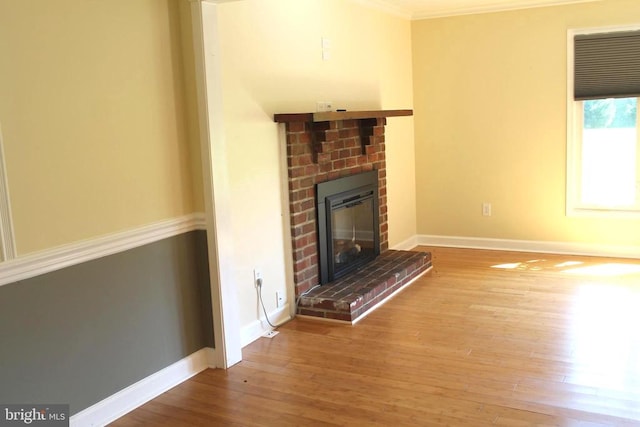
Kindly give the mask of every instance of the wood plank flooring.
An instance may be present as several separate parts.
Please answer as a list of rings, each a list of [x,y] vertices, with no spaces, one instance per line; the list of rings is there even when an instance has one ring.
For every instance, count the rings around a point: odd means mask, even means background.
[[[418,248],[432,251],[434,269],[353,327],[298,318],[279,328],[280,334],[272,339],[262,338],[243,349],[243,361],[229,370],[207,370],[114,422],[113,426],[477,426],[640,426],[640,260],[615,259],[442,248]]]

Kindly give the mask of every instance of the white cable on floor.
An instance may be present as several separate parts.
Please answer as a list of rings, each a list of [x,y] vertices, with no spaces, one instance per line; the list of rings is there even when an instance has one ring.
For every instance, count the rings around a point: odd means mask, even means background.
[[[258,295],[259,301],[263,310],[265,317],[266,321],[271,327],[275,329],[287,322],[288,320],[277,325],[272,324],[269,319],[264,303],[262,296],[262,277],[257,280]],[[298,296],[296,300],[295,305],[296,313],[299,302],[302,297],[306,295],[313,290],[320,286],[320,284],[318,284]]]

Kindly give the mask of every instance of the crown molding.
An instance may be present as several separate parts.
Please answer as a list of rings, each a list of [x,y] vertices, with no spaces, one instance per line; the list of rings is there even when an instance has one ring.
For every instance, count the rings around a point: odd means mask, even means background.
[[[408,19],[415,20],[430,19],[444,17],[475,14],[499,12],[542,7],[546,7],[566,5],[582,3],[597,2],[603,0],[513,0],[508,2],[498,3],[494,0],[488,1],[482,5],[473,5],[450,8],[445,7],[435,8],[411,8],[398,6],[396,0],[352,0],[365,5]]]
[[[412,12],[404,8],[400,7],[392,1],[382,0],[351,0],[352,2],[357,3],[366,7],[376,9],[386,13],[400,17],[408,20],[412,20]]]
[[[188,0],[192,3],[203,3],[220,4],[233,2],[244,1],[242,0]]]

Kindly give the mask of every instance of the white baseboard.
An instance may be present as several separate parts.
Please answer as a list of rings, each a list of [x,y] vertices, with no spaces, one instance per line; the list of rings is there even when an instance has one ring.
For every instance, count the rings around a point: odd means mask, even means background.
[[[70,427],[105,426],[145,403],[202,371],[208,368],[215,368],[214,359],[212,348],[204,348],[149,376],[82,411],[77,413],[70,418]]]
[[[392,250],[410,250],[418,246],[418,237],[419,236],[415,235],[391,247]]]
[[[266,321],[263,316],[258,320],[256,320],[245,326],[241,330],[241,346],[244,347],[259,338],[268,331],[273,329]],[[289,305],[288,303],[269,313],[269,320],[273,325],[278,325],[291,319],[289,309]]]
[[[138,247],[191,231],[205,229],[205,222],[204,215],[199,212],[181,217],[162,221],[104,236],[85,240],[19,257],[0,263],[0,286],[31,278],[40,275]]]
[[[613,245],[571,242],[537,241],[484,238],[450,236],[428,235],[417,235],[417,245],[468,248],[478,249],[501,250],[523,252],[548,253],[574,255],[631,258],[640,258],[640,247],[634,246]]]

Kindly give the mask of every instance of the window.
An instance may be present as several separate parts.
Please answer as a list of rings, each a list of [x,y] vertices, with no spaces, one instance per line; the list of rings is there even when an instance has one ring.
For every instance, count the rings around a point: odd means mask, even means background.
[[[567,175],[567,215],[608,216],[640,216],[640,140],[638,106],[640,94],[640,27],[601,31],[569,31],[568,126]]]
[[[579,205],[584,208],[601,209],[634,210],[639,209],[638,184],[638,159],[637,98],[610,98],[581,101],[577,101],[581,107],[578,120],[582,122],[580,129],[582,134],[579,142],[581,146],[579,184],[580,182]]]

